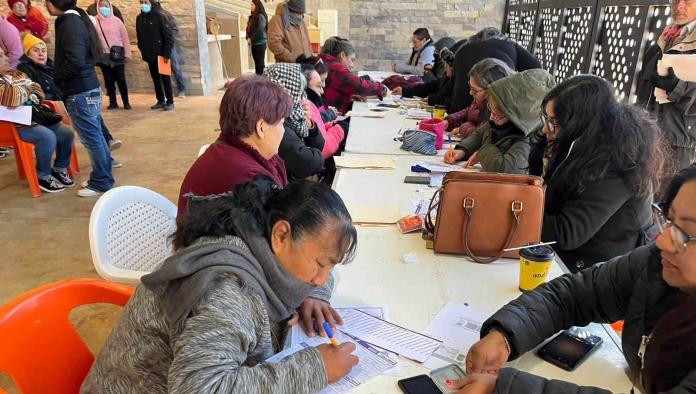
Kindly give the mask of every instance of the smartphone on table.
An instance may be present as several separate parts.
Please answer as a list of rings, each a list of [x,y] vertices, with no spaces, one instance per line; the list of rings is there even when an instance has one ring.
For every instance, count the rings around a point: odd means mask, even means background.
[[[434,370],[429,375],[420,375],[398,381],[399,388],[406,394],[447,394],[455,392],[445,384],[446,379],[456,381],[466,376],[465,372],[456,364],[452,364],[447,366]]]
[[[595,351],[602,345],[602,338],[592,334],[587,329],[575,327],[560,333],[537,351],[537,355],[544,360],[561,368],[568,371],[573,371],[580,365]]]

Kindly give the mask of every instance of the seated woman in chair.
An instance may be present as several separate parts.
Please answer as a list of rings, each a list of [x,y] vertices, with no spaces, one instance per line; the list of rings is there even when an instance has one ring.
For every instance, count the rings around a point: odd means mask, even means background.
[[[324,299],[330,299],[332,283],[330,274],[334,266],[350,261],[357,245],[357,234],[349,214],[340,197],[326,185],[305,180],[293,182],[281,191],[273,179],[261,175],[250,182],[236,186],[233,193],[192,199],[187,215],[179,223],[174,238],[175,254],[165,260],[156,272],[143,277],[82,386],[82,393],[118,392],[173,393],[243,392],[248,393],[304,393],[317,392],[346,375],[359,360],[351,354],[356,348],[350,343],[334,346],[328,344],[306,348],[276,363],[263,362],[281,350],[290,324],[298,324],[296,310],[306,298],[322,289]],[[334,310],[330,323],[340,320]]]
[[[29,126],[16,125],[20,139],[35,145],[36,164],[39,186],[41,190],[51,193],[60,192],[74,186],[74,182],[67,173],[72,153],[74,136],[71,129],[59,122],[55,124],[46,126],[35,123]],[[42,89],[22,72],[10,69],[9,59],[0,46],[0,105],[12,108],[25,105],[37,104],[44,100],[44,94]],[[55,151],[56,157],[52,167],[51,160]]]
[[[534,69],[511,75],[493,82],[487,89],[488,108],[490,121],[477,129],[473,134],[456,145],[455,149],[446,153],[444,161],[449,164],[462,160],[467,160],[465,167],[480,163],[484,172],[516,174],[524,174],[528,172],[530,145],[528,136],[541,128],[541,121],[538,114],[538,110],[545,95],[555,84],[553,77],[546,70]]]

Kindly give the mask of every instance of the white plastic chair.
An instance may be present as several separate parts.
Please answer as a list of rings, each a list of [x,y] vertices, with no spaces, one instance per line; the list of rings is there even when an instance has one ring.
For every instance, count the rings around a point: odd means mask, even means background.
[[[95,268],[101,277],[108,280],[121,283],[136,284],[140,283],[140,277],[155,270],[163,260],[173,252],[170,237],[175,232],[177,209],[176,205],[158,193],[145,188],[134,186],[123,186],[112,189],[100,197],[91,213],[89,229],[90,247]]]

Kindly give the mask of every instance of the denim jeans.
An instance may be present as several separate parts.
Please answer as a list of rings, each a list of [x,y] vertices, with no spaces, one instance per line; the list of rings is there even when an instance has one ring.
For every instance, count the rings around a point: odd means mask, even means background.
[[[174,75],[178,93],[185,93],[186,89],[186,84],[183,75],[176,46],[176,42],[172,48],[171,58],[172,66],[172,72]]]
[[[35,151],[37,174],[40,179],[49,179],[51,176],[51,159],[55,150],[56,158],[53,167],[55,171],[62,172],[66,171],[70,162],[74,138],[72,130],[63,124],[59,123],[52,126],[35,125],[17,130],[22,141],[31,143],[35,145]]]
[[[114,181],[112,173],[111,160],[108,146],[102,132],[100,117],[100,112],[102,100],[101,88],[97,88],[67,97],[65,101],[66,107],[69,114],[82,143],[89,153],[92,169],[88,183],[88,188],[96,191],[103,192],[107,191],[112,188]]]

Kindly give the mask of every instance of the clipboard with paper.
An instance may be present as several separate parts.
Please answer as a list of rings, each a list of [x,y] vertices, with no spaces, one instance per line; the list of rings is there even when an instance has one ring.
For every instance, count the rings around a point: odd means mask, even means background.
[[[662,58],[657,65],[657,71],[660,76],[666,76],[670,67],[674,70],[675,75],[681,80],[689,82],[696,82],[696,54],[664,54]],[[664,90],[659,88],[655,88],[654,93],[657,103],[660,104],[671,102],[668,97],[668,93]]]

